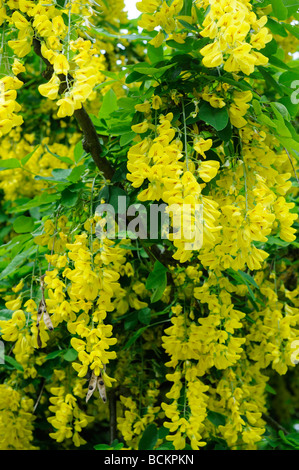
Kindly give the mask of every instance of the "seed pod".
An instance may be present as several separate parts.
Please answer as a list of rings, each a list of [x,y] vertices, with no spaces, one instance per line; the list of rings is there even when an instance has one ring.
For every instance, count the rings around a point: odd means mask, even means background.
[[[88,401],[93,394],[96,388],[97,384],[97,378],[94,373],[93,371],[89,382],[87,395],[86,396],[86,402],[88,402]]]
[[[106,392],[105,384],[103,380],[101,373],[97,381],[97,385],[100,396],[101,397],[103,402],[106,403],[107,399]]]

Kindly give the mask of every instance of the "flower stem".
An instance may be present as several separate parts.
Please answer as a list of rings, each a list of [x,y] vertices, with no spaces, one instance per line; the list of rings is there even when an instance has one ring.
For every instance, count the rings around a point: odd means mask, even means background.
[[[183,122],[184,120],[184,140],[185,152],[186,164],[187,172],[189,169],[189,159],[188,155],[187,138],[187,131],[186,122],[186,118],[184,102],[182,99]]]

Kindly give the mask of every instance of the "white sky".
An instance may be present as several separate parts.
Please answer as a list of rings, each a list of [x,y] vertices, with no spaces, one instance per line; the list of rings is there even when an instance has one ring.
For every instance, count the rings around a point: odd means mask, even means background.
[[[136,6],[136,1],[138,0],[125,0],[126,10],[128,11],[128,15],[129,19],[134,19],[138,17],[139,17],[140,13],[137,9]]]

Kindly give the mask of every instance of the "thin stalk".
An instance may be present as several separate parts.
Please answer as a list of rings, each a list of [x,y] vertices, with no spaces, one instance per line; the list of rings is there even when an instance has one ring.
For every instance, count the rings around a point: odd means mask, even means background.
[[[289,152],[286,148],[284,148],[287,154],[292,167],[294,172],[295,177],[297,182],[299,182],[299,181],[296,171],[293,161]]]
[[[91,259],[92,269],[94,268],[93,257],[93,224],[91,221],[90,228],[90,247]],[[94,190],[96,178],[98,176],[95,176],[95,177],[93,180],[91,191],[90,211],[90,219],[92,219],[93,215],[93,200]]]
[[[184,102],[182,99],[183,122],[184,120],[184,140],[185,152],[186,164],[187,172],[189,169],[189,159],[188,155],[187,138],[187,133],[186,118]]]
[[[245,197],[245,202],[246,212],[245,219],[246,219],[248,211],[248,192],[247,179],[247,175],[246,166],[244,160],[242,143],[240,139],[240,155],[242,160],[243,168],[244,181]],[[241,135],[240,138],[241,140]]]

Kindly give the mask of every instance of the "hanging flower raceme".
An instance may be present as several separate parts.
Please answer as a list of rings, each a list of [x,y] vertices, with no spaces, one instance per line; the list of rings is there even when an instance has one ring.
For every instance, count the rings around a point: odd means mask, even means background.
[[[15,390],[12,386],[5,384],[0,384],[0,441],[1,449],[6,450],[38,450],[32,443],[33,439],[33,430],[35,417],[33,414],[33,401],[20,391]]]
[[[16,90],[23,86],[23,82],[18,79],[17,76],[7,76],[0,79],[0,137],[1,137],[9,133],[15,127],[19,126],[23,123],[23,119],[21,115],[17,114],[21,109],[21,106],[16,102],[17,96],[17,92]]]
[[[212,40],[199,51],[203,57],[203,63],[206,67],[211,68],[218,67],[224,64],[224,70],[235,73],[242,72],[247,75],[253,74],[255,65],[266,65],[269,60],[258,51],[264,48],[267,43],[273,38],[265,26],[268,17],[263,16],[259,19],[253,11],[249,2],[236,1],[230,2],[223,0],[219,2],[214,0],[195,2],[198,7],[210,8],[202,24],[203,28],[200,32],[201,36]]]

